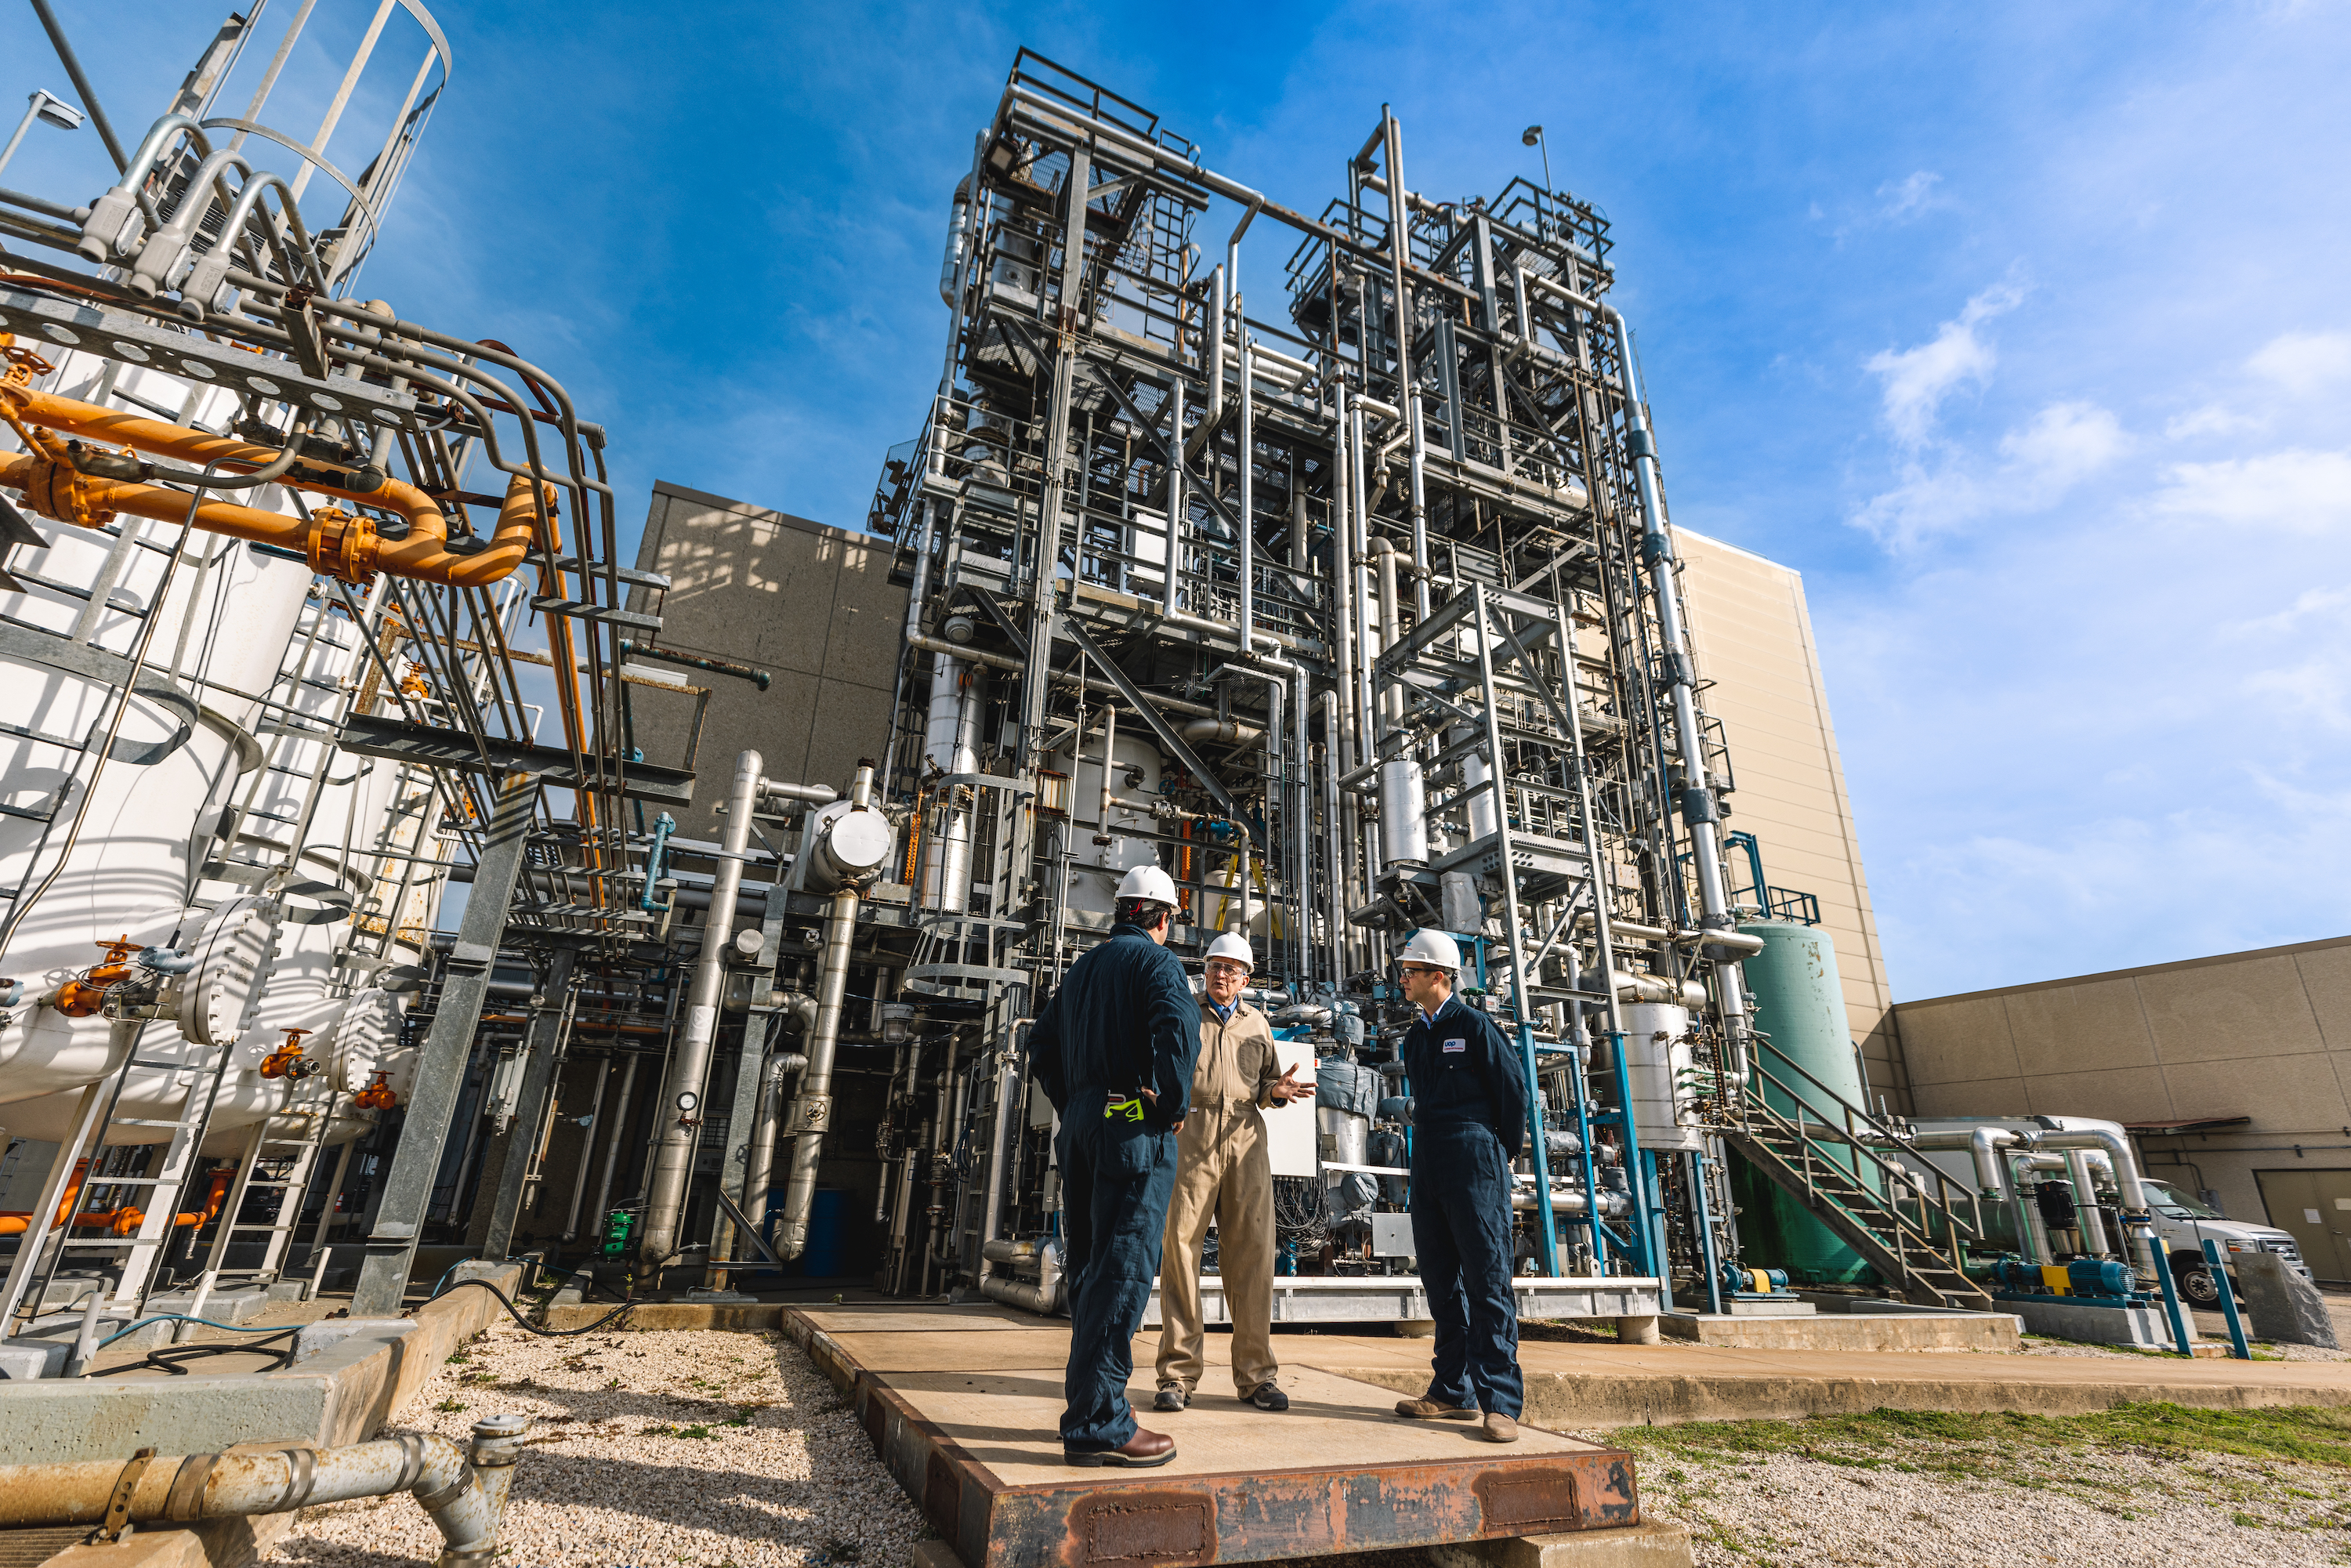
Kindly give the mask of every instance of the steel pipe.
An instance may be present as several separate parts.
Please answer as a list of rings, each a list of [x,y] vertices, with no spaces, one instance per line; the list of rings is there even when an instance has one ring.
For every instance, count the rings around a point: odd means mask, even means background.
[[[856,931],[860,888],[852,883],[831,894],[823,930],[815,1019],[803,1045],[807,1060],[789,1118],[788,1131],[794,1137],[783,1208],[775,1228],[774,1251],[787,1261],[804,1252],[824,1133],[829,1129],[831,1103],[830,1085],[840,1036],[852,946]],[[850,796],[854,810],[872,810],[874,769],[870,762],[860,763]]]
[[[413,1434],[334,1448],[291,1448],[267,1452],[208,1453],[155,1458],[148,1449],[131,1459],[0,1467],[0,1528],[87,1526],[103,1528],[283,1513],[311,1506],[409,1491],[424,1507],[444,1537],[443,1568],[491,1562],[528,1417],[502,1414],[475,1424],[470,1447],[439,1436]]]
[[[753,817],[764,783],[761,753],[747,749],[738,754],[700,953],[686,1001],[685,1019],[657,1113],[662,1119],[651,1172],[635,1268],[641,1290],[655,1287],[661,1269],[679,1251],[678,1229],[688,1184],[726,977],[726,956]]]

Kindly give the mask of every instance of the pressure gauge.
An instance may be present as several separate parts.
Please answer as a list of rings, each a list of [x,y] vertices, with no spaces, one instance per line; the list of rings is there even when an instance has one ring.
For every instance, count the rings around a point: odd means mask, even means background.
[[[691,1114],[695,1109],[699,1102],[698,1095],[693,1091],[680,1092],[676,1098],[676,1106],[682,1113]]]

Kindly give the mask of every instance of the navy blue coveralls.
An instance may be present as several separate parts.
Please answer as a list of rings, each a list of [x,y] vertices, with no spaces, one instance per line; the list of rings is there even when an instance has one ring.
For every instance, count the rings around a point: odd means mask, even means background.
[[[1436,1324],[1433,1375],[1426,1399],[1517,1417],[1522,1409],[1523,1382],[1517,1358],[1518,1327],[1511,1282],[1513,1262],[1510,1162],[1526,1142],[1528,1090],[1522,1064],[1499,1029],[1481,1011],[1451,997],[1432,1019],[1416,1018],[1400,1048],[1414,1095],[1410,1212],[1420,1275]]]
[[[1056,1145],[1067,1218],[1066,1262],[1072,1330],[1060,1435],[1068,1452],[1100,1452],[1124,1447],[1138,1429],[1124,1389],[1133,1372],[1133,1346],[1160,1262],[1163,1230],[1177,1167],[1173,1124],[1184,1118],[1199,1048],[1199,1009],[1179,960],[1138,926],[1121,923],[1107,940],[1080,957],[1030,1030],[1031,1072],[1063,1119]],[[1157,1099],[1134,1103],[1146,1087]]]

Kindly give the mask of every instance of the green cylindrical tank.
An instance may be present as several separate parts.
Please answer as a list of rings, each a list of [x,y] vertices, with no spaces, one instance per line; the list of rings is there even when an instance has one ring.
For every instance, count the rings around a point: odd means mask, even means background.
[[[1764,947],[1742,965],[1745,986],[1756,998],[1756,1026],[1770,1040],[1770,1049],[1757,1049],[1755,1065],[1789,1088],[1785,1091],[1758,1074],[1756,1082],[1765,1105],[1789,1119],[1842,1124],[1840,1110],[1823,1088],[1856,1108],[1866,1110],[1866,1094],[1854,1045],[1832,938],[1821,927],[1768,919],[1741,925],[1740,931],[1763,940]],[[1823,1284],[1865,1282],[1876,1277],[1866,1262],[1797,1200],[1742,1160],[1734,1159],[1731,1171],[1743,1251],[1752,1264],[1782,1267],[1798,1282]],[[1850,1171],[1857,1162],[1850,1148],[1832,1145],[1823,1152]],[[1864,1166],[1861,1180],[1882,1190],[1873,1168]]]

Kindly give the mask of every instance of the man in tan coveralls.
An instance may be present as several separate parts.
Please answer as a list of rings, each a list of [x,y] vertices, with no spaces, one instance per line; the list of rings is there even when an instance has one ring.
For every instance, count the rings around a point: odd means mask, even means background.
[[[1275,1242],[1270,1166],[1260,1107],[1280,1107],[1311,1094],[1314,1085],[1279,1070],[1277,1047],[1264,1015],[1238,996],[1254,966],[1247,938],[1230,934],[1218,937],[1207,954],[1199,1051],[1187,1117],[1178,1127],[1176,1179],[1165,1225],[1160,1278],[1163,1322],[1155,1409],[1172,1412],[1186,1407],[1202,1371],[1203,1313],[1198,1280],[1203,1244],[1212,1218],[1219,1233],[1219,1264],[1228,1312],[1233,1322],[1232,1368],[1238,1397],[1261,1410],[1287,1410],[1270,1343],[1271,1279]]]

